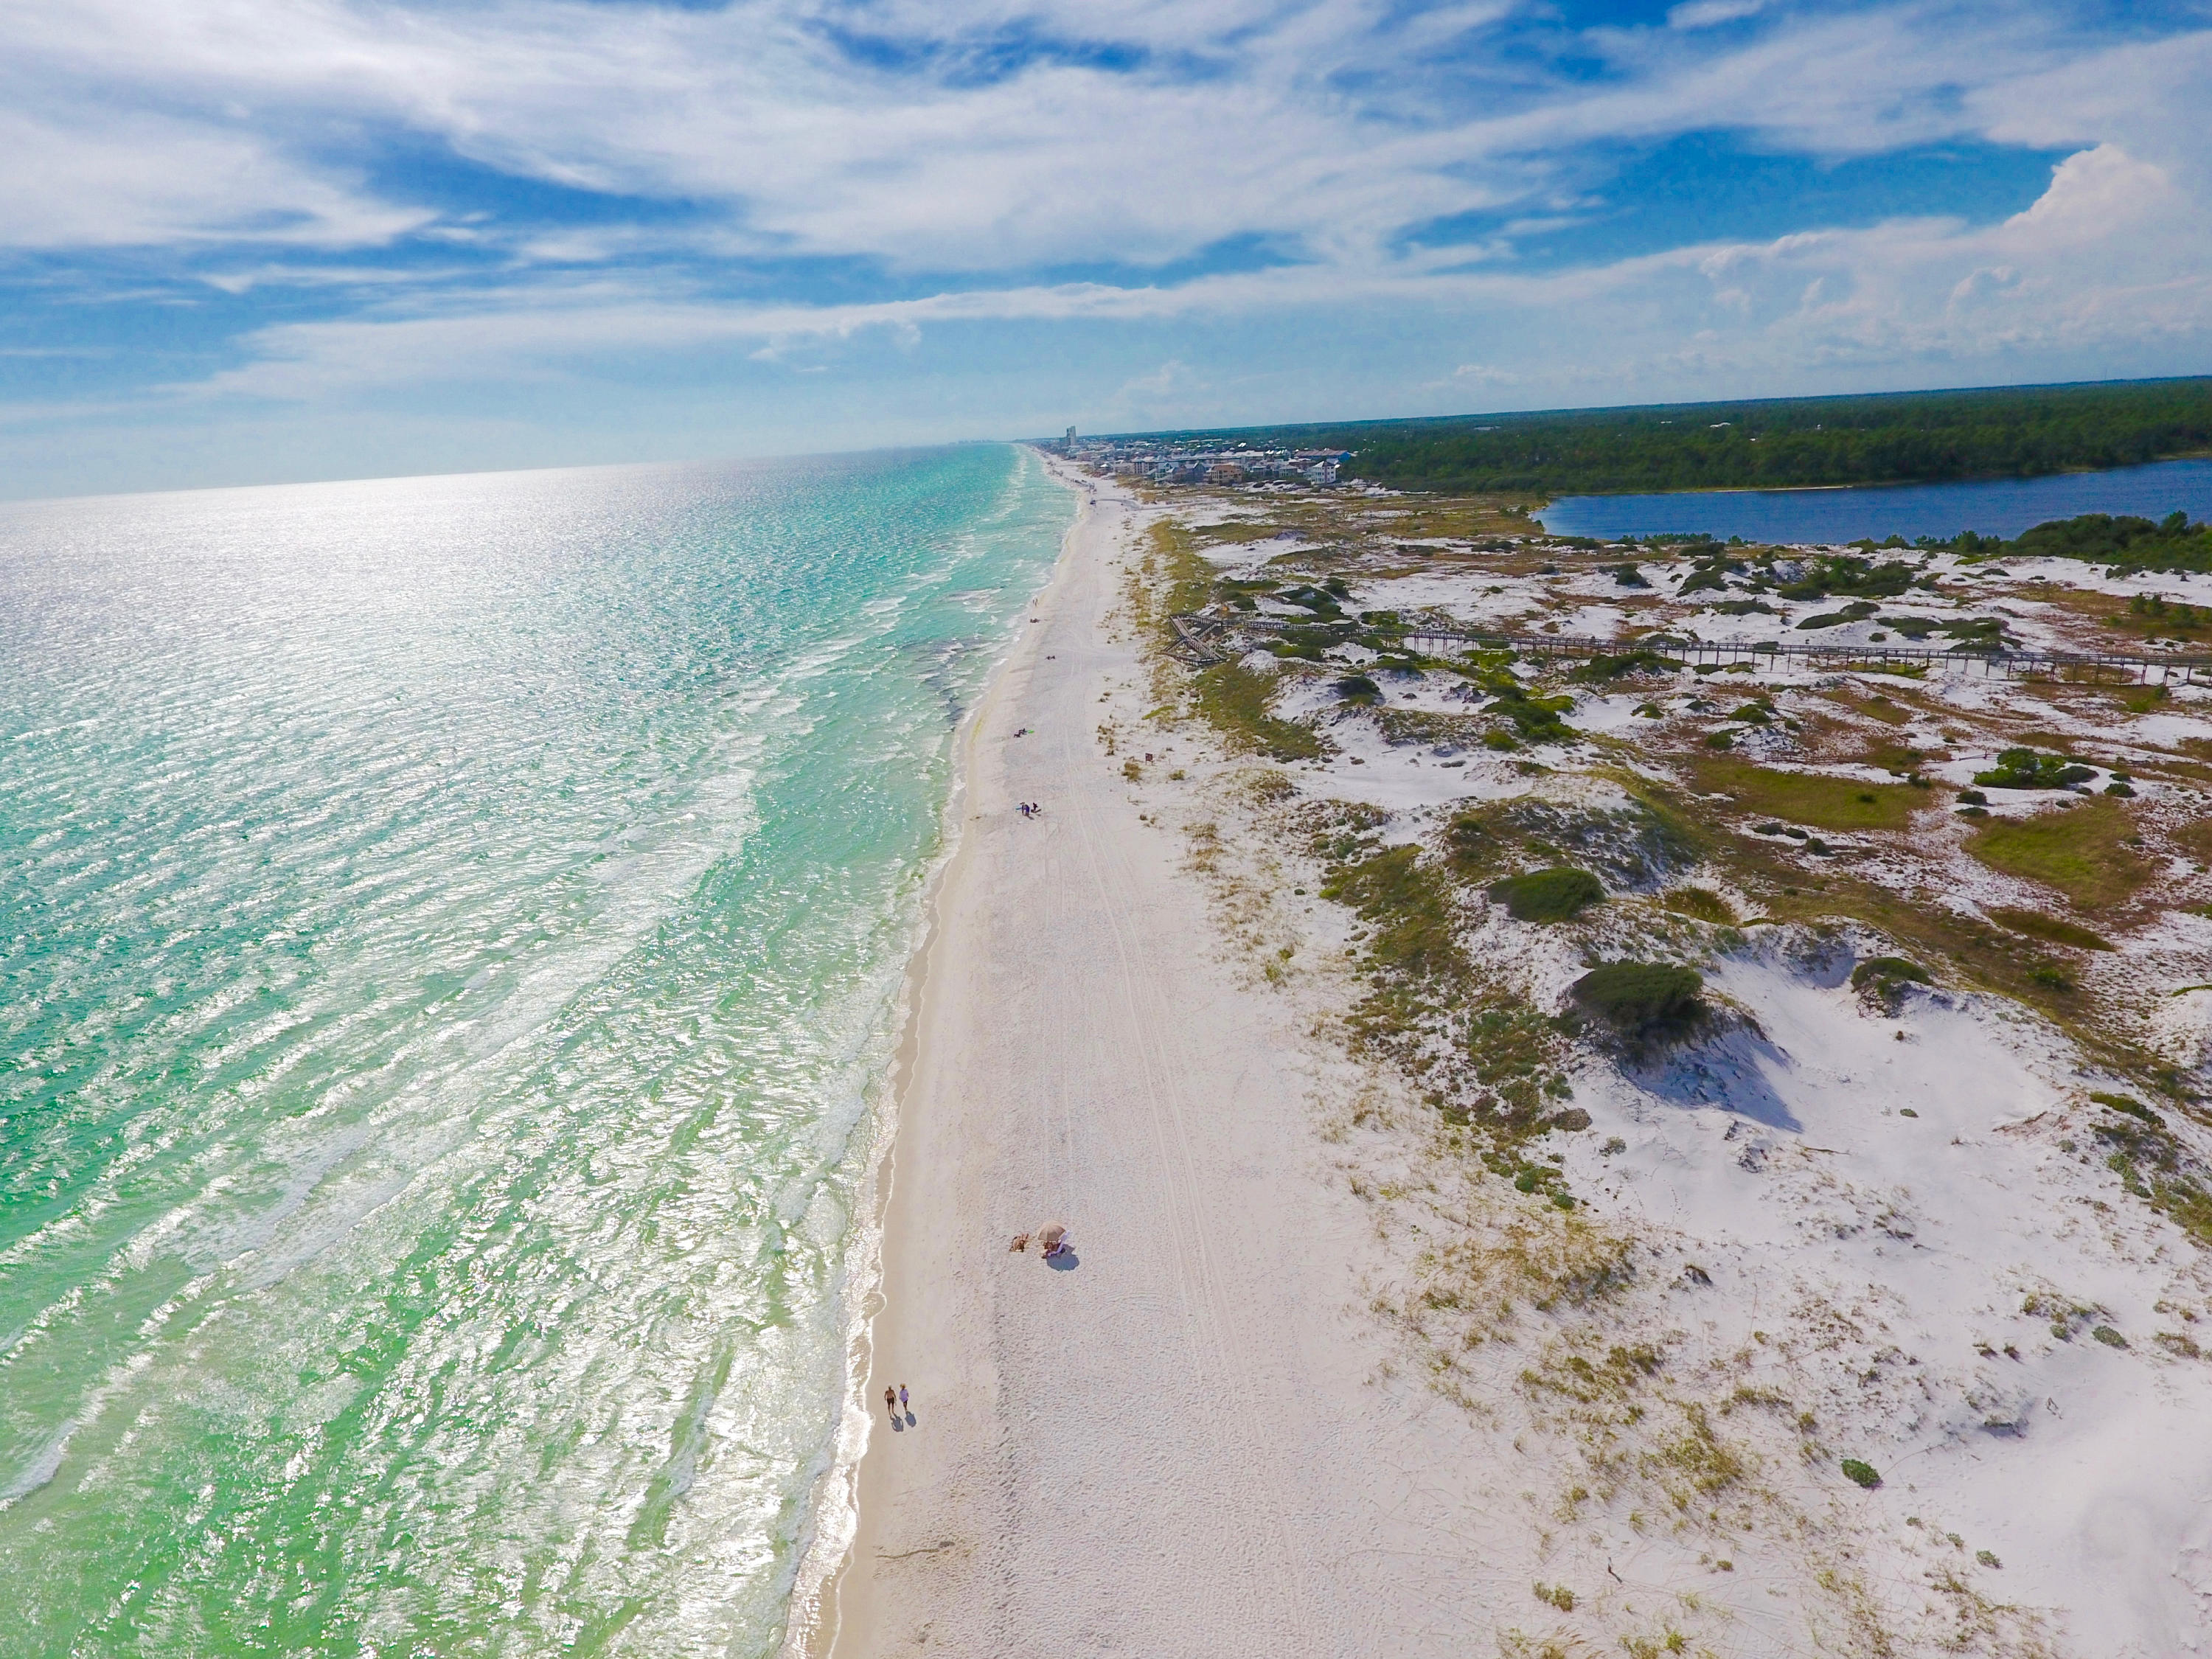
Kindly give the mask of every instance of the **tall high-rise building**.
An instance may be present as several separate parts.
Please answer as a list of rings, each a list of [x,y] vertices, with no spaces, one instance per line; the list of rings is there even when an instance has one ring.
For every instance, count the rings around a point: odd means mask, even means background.
[[[1071,424],[1066,430],[1064,444],[1066,448],[1072,451],[1076,437],[1076,428]]]

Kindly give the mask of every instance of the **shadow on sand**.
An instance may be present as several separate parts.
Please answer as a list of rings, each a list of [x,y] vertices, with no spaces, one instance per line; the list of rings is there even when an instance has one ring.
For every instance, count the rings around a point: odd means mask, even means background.
[[[1071,1272],[1079,1266],[1079,1259],[1076,1252],[1071,1248],[1063,1249],[1057,1254],[1047,1259],[1047,1265],[1057,1272]]]
[[[1638,1086],[1660,1099],[1678,1106],[1717,1106],[1783,1132],[1802,1133],[1802,1125],[1770,1082],[1770,1077],[1786,1075],[1791,1067],[1788,1055],[1755,1030],[1739,1027],[1714,1041],[1675,1051],[1648,1065],[1631,1070],[1628,1075]]]

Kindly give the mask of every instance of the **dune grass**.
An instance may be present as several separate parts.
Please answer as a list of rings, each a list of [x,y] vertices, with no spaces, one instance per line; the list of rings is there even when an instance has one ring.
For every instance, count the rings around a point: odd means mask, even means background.
[[[1148,532],[1148,574],[1165,579],[1167,588],[1158,605],[1163,626],[1165,616],[1196,611],[1212,598],[1216,572],[1199,553],[1197,539],[1188,528],[1170,520],[1156,521]]]
[[[1993,869],[2057,890],[2087,909],[2107,907],[2126,899],[2148,879],[2150,869],[2126,844],[2136,836],[2132,822],[2117,803],[2099,800],[2026,819],[1991,821],[1966,842],[1968,854]]]
[[[1230,661],[1207,668],[1194,676],[1193,684],[1198,714],[1226,738],[1233,748],[1285,761],[1318,758],[1324,750],[1321,738],[1310,728],[1272,714],[1270,709],[1274,687],[1272,677]]]
[[[1374,928],[1368,952],[1378,968],[1390,974],[1416,978],[1452,975],[1464,969],[1465,958],[1455,940],[1450,887],[1441,871],[1419,861],[1419,848],[1407,844],[1332,870],[1322,884],[1322,896],[1348,905]]]
[[[1905,982],[1928,984],[1932,982],[1932,976],[1925,969],[1906,958],[1893,956],[1882,956],[1868,959],[1857,964],[1853,970],[1850,981],[1854,988],[1864,989],[1871,986],[1883,991],[1889,991]]]
[[[1929,793],[1899,785],[1864,783],[1854,779],[1777,770],[1717,754],[1694,763],[1695,780],[1704,791],[1727,794],[1742,811],[1816,828],[1838,831],[1881,831],[1905,829],[1914,811],[1929,805]]]
[[[1666,909],[1704,921],[1723,926],[1734,926],[1738,920],[1731,906],[1718,894],[1706,888],[1686,886],[1671,890],[1661,895],[1659,902]]]
[[[2013,908],[1998,908],[1988,911],[1992,921],[2010,932],[2073,948],[2110,952],[2117,948],[2108,940],[2088,929],[2039,912]]]

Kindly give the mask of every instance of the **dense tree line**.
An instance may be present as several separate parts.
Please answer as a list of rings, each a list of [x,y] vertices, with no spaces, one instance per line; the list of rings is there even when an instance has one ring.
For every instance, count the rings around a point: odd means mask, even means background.
[[[2063,557],[2108,564],[2119,570],[2212,571],[2212,526],[2191,521],[2185,511],[2176,511],[2157,523],[2141,516],[2094,514],[2037,525],[2010,542],[1967,532],[1949,543],[1923,538],[1922,546],[1947,546],[1960,552],[1984,557],[2002,556]]]
[[[2106,468],[2212,450],[2212,379],[2187,380],[1663,406],[1275,428],[1227,434],[1260,442],[1352,450],[1347,475],[1407,489],[1532,495],[1942,481]]]

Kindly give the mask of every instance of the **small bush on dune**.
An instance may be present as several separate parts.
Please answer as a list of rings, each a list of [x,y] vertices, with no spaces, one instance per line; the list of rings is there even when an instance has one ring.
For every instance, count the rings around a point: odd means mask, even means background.
[[[1857,1459],[1846,1458],[1842,1460],[1840,1467],[1843,1474],[1858,1486],[1870,1490],[1881,1486],[1881,1478],[1873,1466]]]
[[[1870,987],[1887,990],[1905,981],[1923,984],[1932,983],[1932,977],[1927,969],[1907,959],[1896,957],[1881,957],[1861,962],[1852,971],[1851,984],[1855,989],[1865,990]]]
[[[2021,790],[2061,789],[2094,778],[2094,769],[2069,761],[2065,756],[2039,753],[2029,748],[2011,748],[2000,752],[1996,768],[1974,775],[1973,782],[1979,787]]]
[[[1364,674],[1352,674],[1338,678],[1334,684],[1334,689],[1343,700],[1357,704],[1371,704],[1380,700],[1381,691],[1376,683]]]
[[[2133,1097],[2093,1091],[2088,1097],[2093,1102],[2139,1120],[2157,1128],[2164,1129],[2164,1118]]]
[[[1488,890],[1490,896],[1503,903],[1516,921],[1546,922],[1569,919],[1590,904],[1602,902],[1606,896],[1601,882],[1589,872],[1574,867],[1554,867],[1508,878],[1493,884]]]
[[[1392,973],[1415,977],[1449,975],[1462,969],[1464,959],[1455,939],[1449,886],[1439,870],[1419,864],[1416,848],[1403,845],[1334,871],[1325,878],[1321,890],[1323,897],[1351,906],[1375,928],[1368,950],[1378,967]]]
[[[1677,665],[1647,648],[1626,653],[1595,655],[1571,672],[1566,678],[1574,684],[1603,684],[1632,674],[1673,673]]]
[[[1702,1000],[1702,976],[1693,969],[1678,965],[1624,961],[1601,964],[1576,981],[1569,994],[1575,1005],[1632,1042],[1640,1043],[1687,1033],[1711,1012]]]

